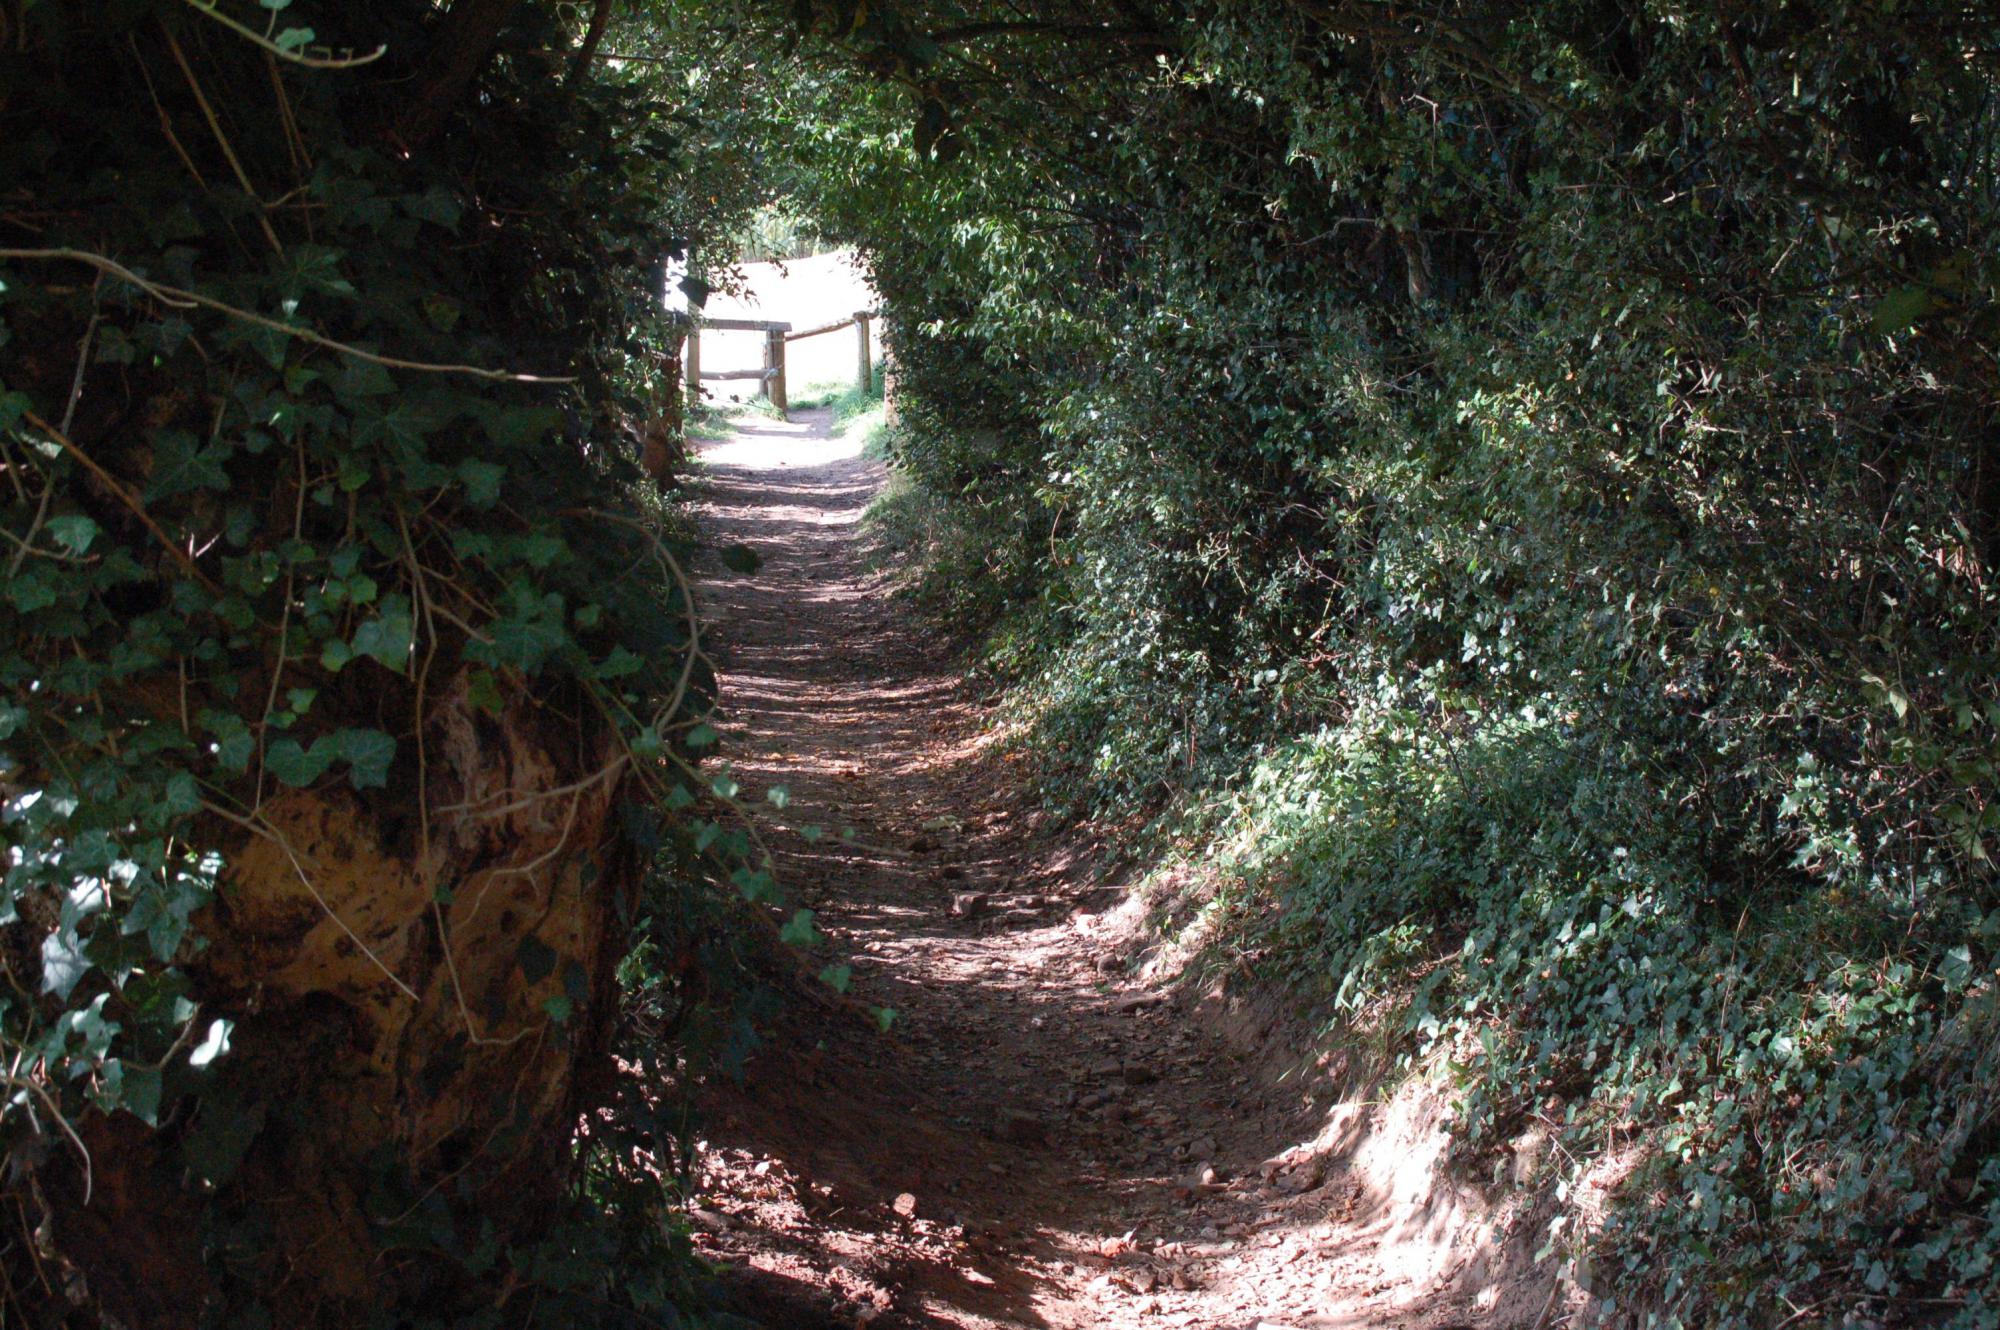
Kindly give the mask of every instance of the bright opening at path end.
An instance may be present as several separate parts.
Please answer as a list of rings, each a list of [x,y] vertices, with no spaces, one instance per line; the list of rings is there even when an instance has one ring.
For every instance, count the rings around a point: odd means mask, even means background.
[[[748,288],[739,296],[714,291],[703,311],[708,318],[783,321],[800,331],[849,318],[858,311],[875,309],[879,302],[852,250],[840,250],[807,258],[742,265]],[[826,388],[845,388],[854,382],[857,336],[850,328],[831,333],[788,343],[786,353],[789,393],[796,401]],[[764,334],[711,330],[702,333],[702,367],[710,372],[757,369],[763,365]],[[756,394],[756,384],[748,379],[706,382],[704,390],[711,402],[744,401]],[[882,353],[879,319],[871,330],[871,347],[877,365]],[[668,292],[678,294],[670,277]]]

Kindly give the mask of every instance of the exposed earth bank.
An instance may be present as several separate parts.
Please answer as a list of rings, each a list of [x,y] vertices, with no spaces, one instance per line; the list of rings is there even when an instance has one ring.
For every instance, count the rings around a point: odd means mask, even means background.
[[[855,1003],[792,1001],[739,1083],[718,1073],[702,1087],[698,1248],[726,1267],[736,1311],[771,1327],[1396,1327],[1556,1325],[1574,1295],[1526,1258],[1533,1220],[1444,1177],[1439,1096],[1418,1089],[1374,1105],[1337,1056],[1318,1056],[1272,1001],[1232,995],[1217,981],[1175,984],[1152,952],[1146,909],[1101,864],[1100,845],[1041,822],[944,634],[892,597],[892,577],[871,564],[862,516],[886,475],[818,411],[783,422],[752,416],[705,452],[704,534],[717,546],[747,542],[765,561],[754,578],[711,571],[706,591],[726,713],[725,754],[749,793],[785,786],[787,821],[826,829],[820,840],[785,833],[774,846],[791,904],[812,907],[827,938],[809,964],[851,964]],[[894,1009],[886,1033],[867,1018],[867,1006]]]

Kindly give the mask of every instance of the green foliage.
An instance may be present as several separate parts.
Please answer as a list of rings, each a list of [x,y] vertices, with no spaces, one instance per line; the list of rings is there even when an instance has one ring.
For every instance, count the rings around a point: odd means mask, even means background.
[[[1345,1011],[1394,1004],[1404,1051],[1456,1067],[1468,1158],[1554,1099],[1568,1156],[1588,1165],[1632,1137],[1643,1159],[1594,1255],[1596,1291],[1664,1323],[1769,1324],[1804,1306],[1925,1303],[1970,1327],[2000,1304],[1990,1099],[1996,795],[1996,420],[2000,194],[1993,29],[1949,3],[1866,8],[1832,1],[1751,12],[1709,5],[1201,6],[1178,12],[908,3],[883,16],[815,3],[811,21],[898,84],[842,111],[842,156],[821,168],[821,214],[869,253],[893,323],[901,418],[884,529],[928,560],[923,592],[958,618],[990,624],[1056,800],[1123,814],[1191,795],[1247,840],[1240,865],[1264,900],[1283,905],[1279,968]]]
[[[267,1105],[229,1054],[231,1021],[253,997],[203,975],[234,846],[283,838],[268,811],[285,790],[343,790],[357,817],[423,834],[425,728],[451,688],[488,718],[516,708],[568,726],[581,753],[609,744],[633,797],[677,810],[646,833],[665,864],[655,895],[698,894],[705,874],[767,879],[748,840],[695,808],[695,751],[677,742],[706,715],[713,682],[690,634],[685,542],[623,496],[636,477],[624,430],[654,408],[661,261],[694,237],[732,232],[758,193],[742,156],[706,151],[702,114],[738,101],[724,73],[636,63],[559,77],[574,34],[537,6],[509,14],[497,56],[430,134],[411,128],[438,43],[430,5],[382,1],[337,8],[301,3],[268,38],[286,54],[335,38],[389,50],[378,62],[324,70],[269,62],[230,8],[12,6],[0,27],[0,561],[0,864],[6,874],[0,1044],[11,1070],[0,1132],[11,1158],[85,1162],[70,1124],[122,1109],[177,1135],[192,1166],[221,1316],[255,1319],[267,1285],[237,1230],[245,1201],[226,1186],[267,1120]],[[382,1170],[383,1204],[410,1221],[374,1235],[399,1271],[443,1255],[474,1282],[509,1263],[512,1280],[589,1292],[548,1325],[605,1301],[671,1318],[691,1301],[686,1244],[667,1218],[658,1168],[602,1134],[579,1167],[574,1216],[543,1251],[497,1253],[443,1182]],[[553,1027],[607,1025],[604,1006],[570,973],[545,1006]],[[664,1244],[649,1272],[606,1283],[604,1262],[649,1234]]]
[[[801,259],[825,252],[829,248],[811,218],[801,213],[794,202],[788,199],[779,199],[765,205],[754,214],[737,242],[740,246],[742,261],[749,262]]]

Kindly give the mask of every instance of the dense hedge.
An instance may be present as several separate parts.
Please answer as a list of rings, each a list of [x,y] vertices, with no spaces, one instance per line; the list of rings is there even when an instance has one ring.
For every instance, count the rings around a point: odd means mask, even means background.
[[[746,153],[712,139],[743,114],[738,76],[695,66],[619,13],[611,39],[655,58],[607,66],[603,26],[516,1],[35,4],[0,5],[0,836],[5,1202],[2,1322],[165,1324],[656,1323],[687,1303],[694,1271],[672,1220],[673,1135],[646,1115],[664,1089],[610,1085],[619,957],[654,919],[649,1021],[667,1028],[704,962],[671,927],[701,913],[693,837],[755,889],[768,882],[741,842],[691,811],[712,679],[696,647],[680,529],[634,495],[633,437],[661,395],[659,282],[670,251],[741,221],[762,190]],[[617,1094],[621,1109],[576,1143],[577,1117]]]
[[[1460,1132],[1471,1159],[1537,1114],[1560,1121],[1570,1171],[1618,1153],[1633,1168],[1579,1272],[1609,1306],[1702,1324],[1790,1324],[1866,1304],[1872,1315],[1984,1324],[2000,1313],[1996,943],[1996,562],[2000,562],[1999,53],[1991,17],[1961,3],[1589,4],[1134,6],[818,8],[817,22],[886,78],[873,146],[822,179],[822,212],[868,245],[897,326],[903,523],[935,556],[934,592],[983,604],[1032,714],[1055,797],[1075,808],[1148,808],[1195,790],[1254,890],[1282,902],[1282,968],[1349,1012],[1397,1002],[1406,1050],[1461,1078]]]

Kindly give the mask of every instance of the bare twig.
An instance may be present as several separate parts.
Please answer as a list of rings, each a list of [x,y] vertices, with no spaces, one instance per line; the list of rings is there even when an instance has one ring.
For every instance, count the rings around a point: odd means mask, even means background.
[[[701,629],[691,581],[657,532],[645,524],[623,515],[595,509],[576,509],[568,511],[625,526],[638,532],[649,542],[655,555],[680,591],[683,599],[688,637],[687,654],[673,692],[659,714],[669,718],[677,712],[690,685],[696,664],[703,658],[700,643]]]
[[[209,188],[204,177],[180,141],[173,127],[171,118],[160,99],[144,58],[140,54],[136,39],[128,34],[128,42],[158,116],[159,124],[164,136],[177,157],[203,191]]]
[[[604,36],[612,0],[596,0],[584,38],[574,55],[565,82],[566,91],[571,90],[584,77],[595,57]]]
[[[421,997],[385,963],[331,906],[315,885],[296,852],[281,832],[260,812],[249,817],[236,813],[209,800],[204,800],[202,805],[207,811],[275,844],[288,860],[303,886],[323,911],[391,983],[413,1001],[421,1003]]]
[[[244,192],[257,207],[257,222],[274,252],[282,258],[284,250],[271,224],[263,201],[249,177],[173,32],[163,26],[168,48],[179,66],[200,110],[232,171]]]
[[[386,44],[365,55],[351,55],[340,57],[318,57],[306,55],[301,51],[283,47],[247,26],[222,13],[214,4],[195,0],[184,0],[190,7],[219,23],[261,48],[273,57],[304,67],[318,69],[348,69],[372,63],[387,53]]]
[[[84,263],[139,289],[170,306],[183,309],[201,307],[346,355],[385,367],[432,373],[459,374],[490,381],[541,384],[565,384],[574,382],[574,377],[530,375],[463,364],[422,362],[381,355],[331,338],[312,330],[287,323],[180,288],[150,281],[111,259],[89,251],[67,248],[28,249],[0,248],[0,260],[32,262],[61,261]]]
[[[110,489],[114,495],[148,530],[188,573],[214,594],[221,595],[223,591],[195,563],[192,557],[175,542],[147,511],[142,502],[120,482],[61,431],[31,411],[24,411],[22,417],[28,424],[41,431],[72,455]]]
[[[12,1089],[24,1090],[38,1099],[77,1150],[82,1160],[85,1176],[84,1204],[89,1204],[93,1187],[92,1157],[80,1137],[43,1086],[30,1076],[15,1075],[11,1072],[0,1077],[0,1083]]]

